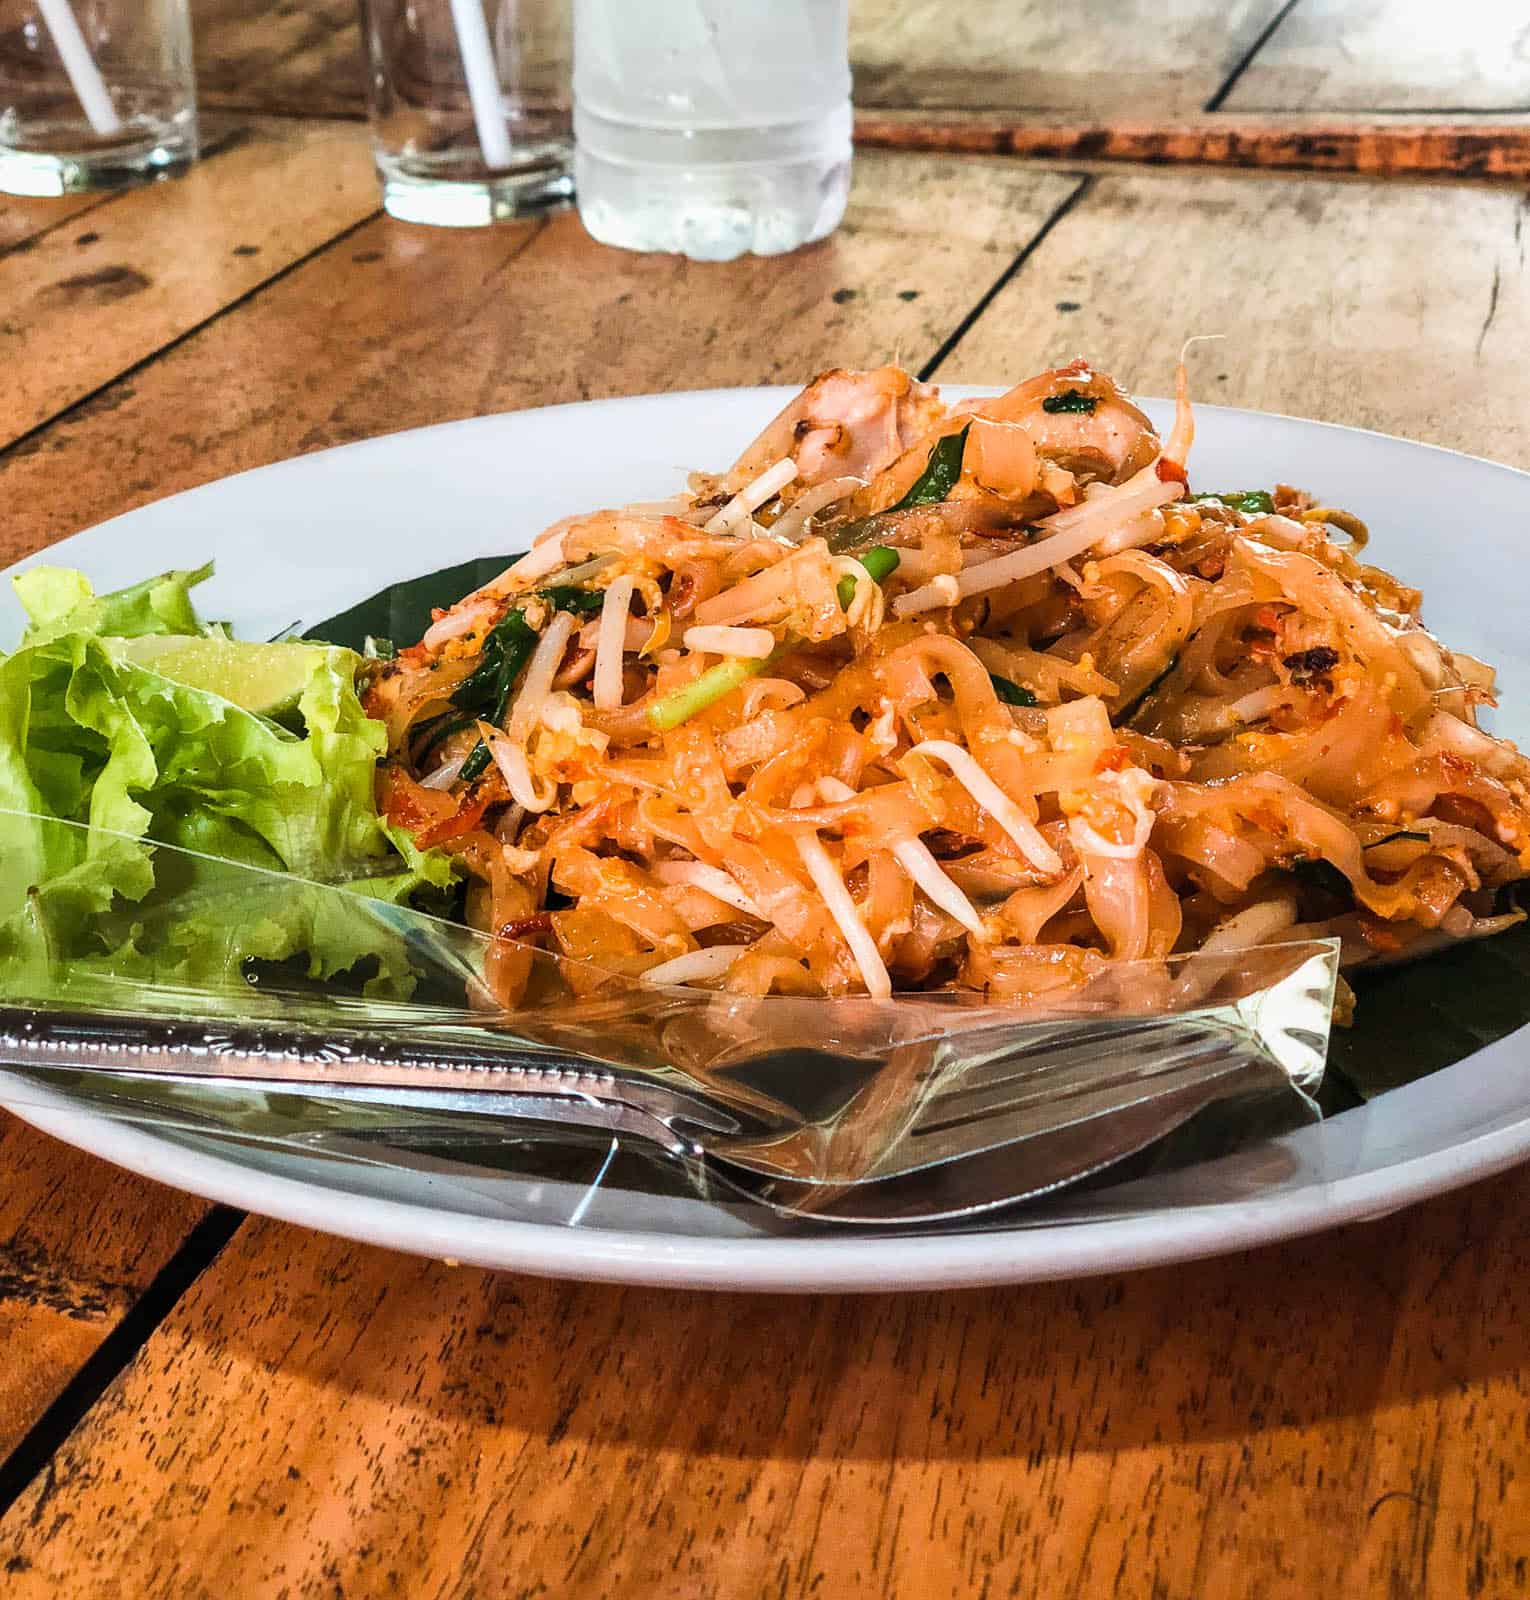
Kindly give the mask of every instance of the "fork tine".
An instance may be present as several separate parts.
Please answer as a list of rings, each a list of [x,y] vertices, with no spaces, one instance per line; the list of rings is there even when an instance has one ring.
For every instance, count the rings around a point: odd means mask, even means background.
[[[1007,1146],[1035,1145],[1091,1123],[1100,1123],[1159,1102],[1165,1105],[1201,1087],[1214,1096],[1219,1088],[1262,1058],[1235,1038],[1224,1036],[1205,1047],[1181,1052],[1177,1060],[1146,1077],[1130,1076],[1102,1085],[1079,1085],[1070,1093],[1033,1092],[1008,1101],[1003,1084],[965,1104],[959,1114],[941,1119],[916,1118],[907,1136],[878,1163],[877,1177],[885,1178],[969,1157]]]
[[[1134,1030],[1123,1038],[1072,1040],[1049,1051],[1028,1048],[1014,1057],[997,1056],[969,1067],[950,1068],[933,1086],[912,1124],[914,1132],[933,1131],[932,1125],[962,1122],[1031,1101],[1051,1103],[1077,1093],[1121,1088],[1135,1081],[1149,1082],[1183,1064],[1230,1045],[1249,1047],[1245,1031],[1221,1022],[1194,1021],[1171,1026],[1160,1020],[1154,1028]],[[1136,1049],[1120,1048],[1135,1041]]]

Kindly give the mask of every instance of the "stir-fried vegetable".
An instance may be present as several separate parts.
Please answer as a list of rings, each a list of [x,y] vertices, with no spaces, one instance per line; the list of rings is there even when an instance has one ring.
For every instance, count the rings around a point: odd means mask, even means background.
[[[1114,962],[1123,984],[1173,955],[1267,944],[1293,927],[1338,936],[1347,955],[1496,932],[1517,915],[1498,895],[1530,872],[1530,762],[1475,724],[1492,673],[1422,630],[1415,593],[1360,560],[1349,514],[1301,496],[1253,491],[1185,499],[1193,420],[1183,379],[1167,439],[1102,375],[1077,362],[956,413],[904,373],[832,373],[808,387],[724,473],[697,474],[688,496],[571,519],[457,605],[438,609],[421,644],[371,671],[368,707],[389,726],[386,784],[429,822],[417,835],[462,855],[480,927],[536,929],[567,957],[735,992],[852,995],[960,987],[1015,1001],[1077,987]],[[466,715],[477,717],[495,764],[470,747]],[[1384,817],[1419,835],[1378,844]]]
[[[1242,491],[1192,494],[1188,498],[1193,502],[1214,502],[1249,515],[1264,515],[1273,514],[1275,510],[1274,498],[1265,490]]]
[[[861,554],[856,558],[872,580],[880,583],[892,574],[899,565],[898,551],[885,546],[877,546]],[[841,608],[848,610],[853,601],[858,580],[847,574],[838,581],[836,592]]]
[[[604,590],[589,590],[569,585],[555,585],[538,591],[539,597],[547,601],[556,609],[587,617],[599,615],[604,599]]]
[[[765,669],[771,658],[731,658],[720,662],[700,674],[696,679],[666,694],[647,708],[645,716],[653,728],[663,732],[674,729],[706,709]]]

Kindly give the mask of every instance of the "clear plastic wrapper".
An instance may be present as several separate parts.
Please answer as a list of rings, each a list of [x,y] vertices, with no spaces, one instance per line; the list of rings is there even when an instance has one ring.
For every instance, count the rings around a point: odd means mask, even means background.
[[[1032,1195],[1153,1160],[1188,1160],[1310,1120],[1325,1059],[1337,963],[1330,941],[1114,964],[1021,1006],[956,992],[884,1000],[738,996],[700,988],[655,986],[393,904],[391,879],[324,885],[72,824],[29,817],[30,845],[0,859],[0,997],[5,1004],[3,1101],[58,1106],[60,1097],[144,1127],[281,1145],[349,1163],[436,1162],[458,1182],[483,1173],[576,1173],[563,1222],[588,1216],[587,1185],[669,1188],[783,1212],[888,1221],[986,1210],[951,1175],[1035,1161]],[[1126,1117],[1177,1093],[1185,1114],[1164,1133],[1146,1120],[1135,1144]],[[509,1011],[494,1000],[506,962],[530,971],[522,1002]],[[52,1027],[95,1042],[54,1065],[39,1043]],[[610,1115],[613,1100],[639,1109],[625,1124]],[[854,1217],[874,1191],[884,1215]],[[887,1207],[893,1183],[913,1198]]]

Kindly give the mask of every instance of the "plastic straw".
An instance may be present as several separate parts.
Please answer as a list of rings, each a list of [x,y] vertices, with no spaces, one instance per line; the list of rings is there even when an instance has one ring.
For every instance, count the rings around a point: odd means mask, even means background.
[[[113,105],[109,91],[91,54],[77,20],[67,0],[37,0],[37,5],[55,45],[73,90],[92,129],[97,135],[108,136],[119,132],[122,125]]]
[[[501,98],[499,75],[492,48],[481,0],[451,0],[451,10],[465,72],[467,86],[480,146],[486,164],[492,168],[505,168],[511,166],[513,155]]]

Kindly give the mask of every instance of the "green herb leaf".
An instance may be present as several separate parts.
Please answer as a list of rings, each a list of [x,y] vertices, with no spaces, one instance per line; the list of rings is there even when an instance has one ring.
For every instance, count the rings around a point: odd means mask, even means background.
[[[1187,498],[1192,502],[1216,502],[1249,515],[1266,515],[1275,513],[1275,506],[1272,496],[1264,490],[1192,494]]]
[[[538,636],[519,610],[512,610],[497,623],[486,638],[479,665],[452,693],[451,704],[472,712],[492,712],[492,720],[498,722],[502,717],[515,681],[535,648]]]
[[[956,433],[943,436],[932,448],[924,470],[907,492],[890,510],[901,511],[943,502],[960,479],[964,451],[971,423]]]
[[[549,602],[555,609],[585,617],[593,616],[601,611],[605,597],[604,590],[588,590],[571,585],[549,587],[538,591],[539,597]]]
[[[1029,707],[1039,704],[1037,698],[1032,691],[1000,675],[990,672],[989,676],[999,699],[1006,704]]]
[[[1097,410],[1098,398],[1076,389],[1070,389],[1056,395],[1045,397],[1042,402],[1042,411],[1052,414],[1080,414],[1091,415]]]

